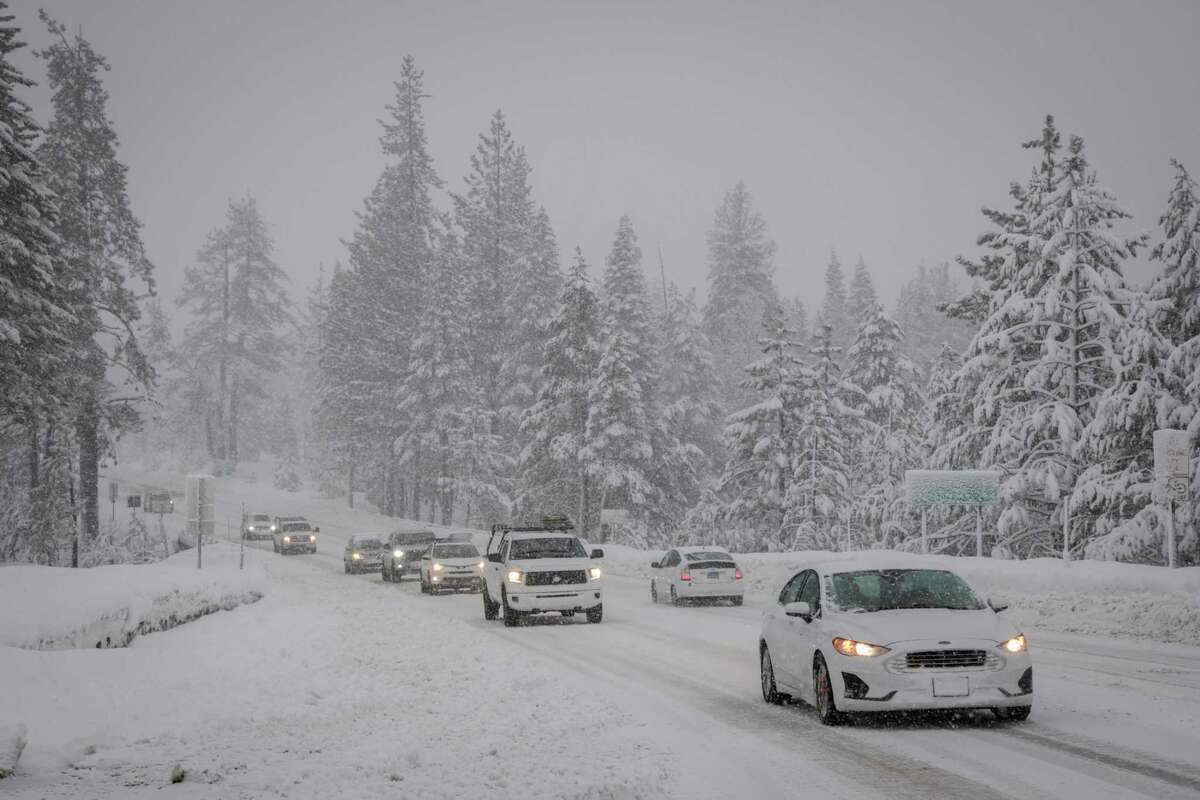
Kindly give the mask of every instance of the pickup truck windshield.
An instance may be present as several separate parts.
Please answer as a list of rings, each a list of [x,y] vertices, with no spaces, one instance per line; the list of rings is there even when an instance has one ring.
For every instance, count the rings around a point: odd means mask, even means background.
[[[518,539],[512,541],[509,555],[509,559],[577,558],[583,558],[587,556],[581,543],[577,538],[569,537],[555,537],[551,538],[540,538]]]
[[[381,550],[383,546],[381,541],[377,539],[358,539],[353,542],[353,548],[361,550]]]

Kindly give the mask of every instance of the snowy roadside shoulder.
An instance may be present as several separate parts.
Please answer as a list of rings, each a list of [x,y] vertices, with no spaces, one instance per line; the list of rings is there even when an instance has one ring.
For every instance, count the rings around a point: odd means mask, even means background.
[[[239,569],[239,550],[223,542],[205,546],[203,569],[197,569],[195,551],[179,553],[163,561],[144,565],[120,565],[78,569],[26,565],[5,567],[0,582],[0,645],[37,650],[125,646],[139,635],[167,629],[216,611],[259,600],[266,591],[267,577],[258,553],[247,552],[246,569]]]
[[[869,569],[872,563],[901,560],[955,571],[971,583],[980,594],[1009,605],[1008,615],[1018,624],[1050,631],[1200,645],[1200,568],[1168,570],[1162,567],[1095,561],[1078,561],[1066,564],[1056,558],[1020,561],[942,556],[920,556],[882,551],[847,553],[807,552],[736,554],[736,558],[745,573],[747,594],[764,602],[775,595],[787,579],[805,567],[828,561],[853,559]],[[604,545],[606,567],[617,576],[650,578],[650,563],[662,556],[662,551],[644,551],[617,545]]]

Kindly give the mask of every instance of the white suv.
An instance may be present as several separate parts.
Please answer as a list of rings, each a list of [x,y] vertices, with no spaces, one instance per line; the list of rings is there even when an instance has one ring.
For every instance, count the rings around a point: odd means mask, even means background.
[[[493,530],[485,562],[483,593],[484,619],[493,620],[502,613],[505,626],[517,625],[531,614],[556,612],[567,618],[582,611],[591,624],[602,621],[602,569],[593,560],[603,558],[603,550],[595,549],[588,553],[580,539],[565,528],[510,528],[497,526]]]

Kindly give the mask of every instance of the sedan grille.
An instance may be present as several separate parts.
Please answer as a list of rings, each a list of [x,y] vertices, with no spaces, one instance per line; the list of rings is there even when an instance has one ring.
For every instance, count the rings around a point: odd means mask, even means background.
[[[525,584],[531,586],[544,586],[568,584],[582,584],[587,582],[587,573],[583,570],[564,570],[560,571],[529,572],[525,575]]]
[[[912,651],[903,654],[903,658],[895,658],[888,665],[893,672],[914,672],[928,670],[968,670],[972,669],[983,670],[992,670],[1000,668],[1000,660],[998,656],[985,650],[946,649],[942,650]]]

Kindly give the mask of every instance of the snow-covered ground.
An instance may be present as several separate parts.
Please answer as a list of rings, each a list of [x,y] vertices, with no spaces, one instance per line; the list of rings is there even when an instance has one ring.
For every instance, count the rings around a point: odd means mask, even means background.
[[[6,796],[23,797],[184,797],[392,797],[665,798],[818,796],[834,798],[1195,797],[1200,793],[1200,648],[1133,638],[1072,634],[1030,627],[1037,677],[1034,715],[1027,724],[996,724],[988,714],[932,719],[864,720],[843,729],[822,728],[805,706],[769,707],[759,697],[756,648],[760,609],[801,555],[744,557],[752,589],[743,608],[653,606],[639,564],[657,555],[609,547],[604,624],[551,620],[512,630],[483,620],[478,595],[423,596],[412,581],[399,585],[341,574],[341,550],[349,533],[396,527],[366,510],[237,480],[221,480],[217,513],[237,519],[242,504],[273,513],[305,513],[322,527],[318,555],[278,557],[262,542],[250,556],[267,574],[263,600],[137,639],[127,649],[39,651],[0,648],[0,723],[25,722],[29,742],[16,775],[0,785]],[[952,563],[986,591],[1079,597],[1105,594],[1105,575],[1079,563],[1058,583],[1047,564],[1022,579],[1017,565],[960,559]],[[1109,578],[1118,592],[1196,595],[1190,577],[1124,576],[1117,566]],[[169,784],[177,763],[187,772],[182,784]]]

